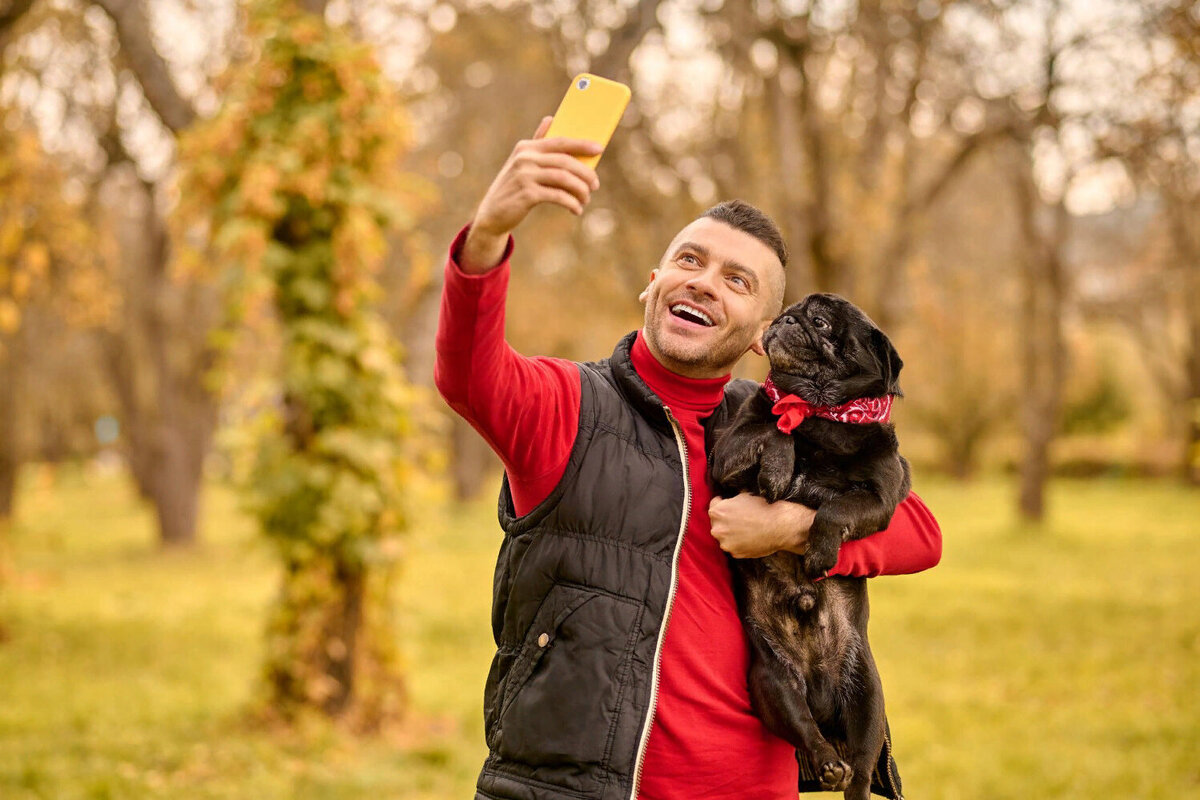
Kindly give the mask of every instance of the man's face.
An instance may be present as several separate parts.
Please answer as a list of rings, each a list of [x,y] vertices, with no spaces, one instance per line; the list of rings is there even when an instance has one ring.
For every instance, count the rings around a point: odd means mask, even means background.
[[[754,237],[713,218],[699,218],[687,226],[673,239],[640,299],[646,304],[644,329],[649,348],[665,367],[678,374],[695,378],[719,377],[727,374],[748,349],[762,354],[761,335],[775,315],[782,298],[782,265],[772,249]]]

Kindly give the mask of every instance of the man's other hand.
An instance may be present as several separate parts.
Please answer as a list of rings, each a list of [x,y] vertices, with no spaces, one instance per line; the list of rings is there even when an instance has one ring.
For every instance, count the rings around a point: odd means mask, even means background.
[[[493,268],[502,258],[509,235],[536,205],[546,203],[558,205],[580,216],[600,182],[595,171],[578,160],[577,155],[596,155],[604,149],[598,144],[587,140],[557,137],[550,139],[543,138],[553,118],[544,117],[532,139],[519,141],[484,196],[477,209],[460,256],[460,264],[464,271],[478,274]]]
[[[809,531],[815,514],[814,510],[799,504],[785,501],[770,503],[758,496],[746,492],[729,499],[714,497],[709,506],[712,534],[724,551],[736,558],[759,558],[784,550],[802,555],[807,549]]]

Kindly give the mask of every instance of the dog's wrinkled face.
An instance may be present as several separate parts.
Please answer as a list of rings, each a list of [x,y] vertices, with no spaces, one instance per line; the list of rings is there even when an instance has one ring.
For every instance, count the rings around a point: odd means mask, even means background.
[[[794,394],[811,403],[822,405],[839,405],[861,397],[878,397],[888,394],[901,394],[898,382],[902,361],[886,335],[858,308],[840,296],[832,294],[812,294],[788,308],[770,325],[763,338],[764,347],[771,364],[772,380],[783,394]]]

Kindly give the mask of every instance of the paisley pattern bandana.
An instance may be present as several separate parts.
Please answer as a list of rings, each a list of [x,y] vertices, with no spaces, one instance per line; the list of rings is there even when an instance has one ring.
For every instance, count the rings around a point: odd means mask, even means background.
[[[820,417],[840,422],[851,423],[883,423],[889,421],[894,395],[889,394],[882,397],[868,398],[858,398],[847,403],[835,406],[814,405],[793,394],[782,395],[769,376],[762,386],[773,404],[772,412],[779,417],[777,424],[778,429],[788,435],[808,417]]]

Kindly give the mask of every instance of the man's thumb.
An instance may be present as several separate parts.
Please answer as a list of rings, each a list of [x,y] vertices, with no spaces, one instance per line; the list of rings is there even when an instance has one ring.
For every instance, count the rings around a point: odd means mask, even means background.
[[[543,138],[552,122],[553,118],[552,116],[545,116],[541,121],[533,136],[534,139],[538,139]]]

